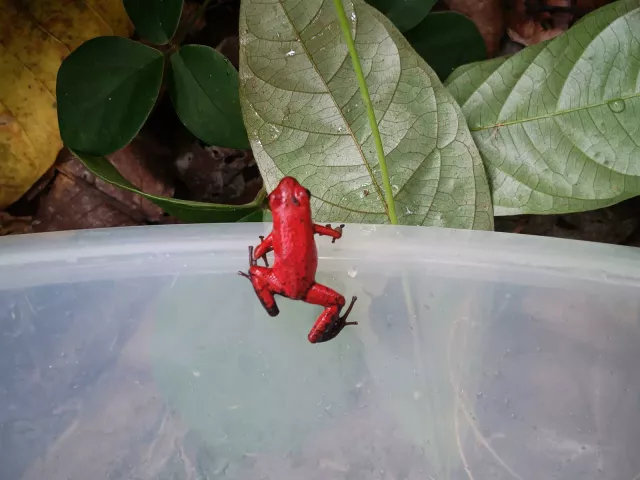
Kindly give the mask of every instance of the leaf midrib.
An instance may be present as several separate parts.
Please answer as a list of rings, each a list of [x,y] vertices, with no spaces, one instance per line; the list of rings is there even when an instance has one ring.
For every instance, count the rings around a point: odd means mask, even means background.
[[[602,102],[574,108],[561,110],[548,114],[520,119],[504,122],[495,123],[490,125],[486,125],[470,128],[471,133],[498,127],[503,127],[516,124],[520,124],[563,115],[566,114],[604,106],[616,101],[622,101],[640,98],[640,92],[631,95],[614,98]]]
[[[367,170],[380,201],[384,204],[384,196],[382,191],[376,180],[372,170],[353,131],[342,110],[337,103],[329,87],[324,78],[319,72],[311,54],[308,50],[292,20],[288,13],[283,0],[277,0],[293,31],[295,32],[297,39],[314,70],[325,87],[328,94],[343,120],[347,130],[360,154],[364,165]],[[320,199],[324,202],[346,210],[351,210],[343,206],[333,204],[320,197]],[[356,16],[356,22],[355,29],[357,32],[357,24],[358,20]],[[385,209],[385,215],[389,216]],[[363,213],[367,212],[359,212],[354,210],[354,212]]]
[[[105,98],[109,98],[109,96],[113,96],[115,92],[125,84],[130,81],[132,77],[137,76],[144,70],[152,66],[157,60],[164,60],[161,55],[154,58],[141,66],[131,70],[125,77],[112,88],[105,93],[104,96],[94,96],[90,102],[84,103],[79,106],[84,110],[92,110],[98,103],[103,103]]]
[[[184,57],[180,56],[182,62],[184,67],[203,94],[204,96],[209,102],[220,114],[224,116],[226,114],[218,104],[214,100],[209,94],[197,77],[185,61]],[[180,54],[182,52],[177,52],[176,54]]]

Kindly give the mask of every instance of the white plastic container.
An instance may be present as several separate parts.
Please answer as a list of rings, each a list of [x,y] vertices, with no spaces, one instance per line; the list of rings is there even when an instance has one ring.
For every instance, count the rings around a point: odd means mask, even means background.
[[[639,480],[640,469],[640,249],[526,236],[424,228],[347,225],[343,238],[332,245],[327,237],[317,238],[320,255],[318,280],[349,297],[358,296],[351,318],[359,322],[328,343],[312,345],[305,338],[321,308],[279,298],[280,316],[268,317],[248,281],[236,273],[247,268],[247,247],[270,229],[266,223],[129,228],[0,238],[0,480],[198,479],[294,480],[419,479],[435,480],[530,479]]]

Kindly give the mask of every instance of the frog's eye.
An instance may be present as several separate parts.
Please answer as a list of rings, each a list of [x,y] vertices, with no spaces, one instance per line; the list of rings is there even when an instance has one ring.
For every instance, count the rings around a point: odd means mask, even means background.
[[[309,197],[310,197],[312,196],[310,191],[309,189],[305,189]]]
[[[268,203],[273,203],[275,204],[280,203],[281,199],[280,196],[277,191],[273,190],[268,196]]]

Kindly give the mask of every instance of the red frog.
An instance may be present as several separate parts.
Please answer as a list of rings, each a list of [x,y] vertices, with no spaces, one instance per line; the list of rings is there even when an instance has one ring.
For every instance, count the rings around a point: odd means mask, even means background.
[[[349,306],[344,315],[339,315],[345,304],[345,298],[337,292],[315,281],[318,260],[314,234],[333,237],[332,243],[341,238],[343,225],[333,229],[330,225],[323,226],[312,223],[310,202],[311,193],[291,177],[284,177],[276,188],[267,196],[273,219],[273,231],[265,238],[260,236],[261,242],[255,249],[249,246],[249,273],[237,272],[250,280],[262,304],[270,316],[277,316],[279,312],[274,296],[276,294],[289,298],[325,307],[308,334],[308,340],[312,343],[326,342],[336,337],[345,326],[358,324],[346,320],[357,298],[353,297]],[[274,263],[270,269],[267,262],[266,253],[274,251]],[[257,258],[263,258],[266,266],[262,267],[257,265]]]

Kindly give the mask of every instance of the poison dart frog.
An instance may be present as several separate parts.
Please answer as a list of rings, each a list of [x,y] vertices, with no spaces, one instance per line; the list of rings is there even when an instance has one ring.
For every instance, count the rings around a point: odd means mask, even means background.
[[[277,294],[288,298],[322,306],[324,310],[319,316],[308,335],[308,340],[312,343],[326,342],[336,337],[345,326],[358,324],[346,321],[357,298],[353,296],[351,302],[343,316],[339,315],[345,304],[345,298],[339,293],[315,281],[318,260],[314,234],[332,236],[332,243],[341,238],[344,225],[334,228],[329,225],[322,226],[312,222],[310,202],[311,193],[292,177],[287,176],[282,179],[276,188],[268,195],[268,202],[273,218],[273,230],[267,237],[260,237],[261,242],[255,249],[249,245],[249,272],[237,272],[250,280],[259,299],[269,315],[273,317],[278,315],[279,310],[274,297]],[[266,254],[271,251],[275,254],[272,268],[268,264]],[[263,258],[266,267],[257,266],[258,258]]]

